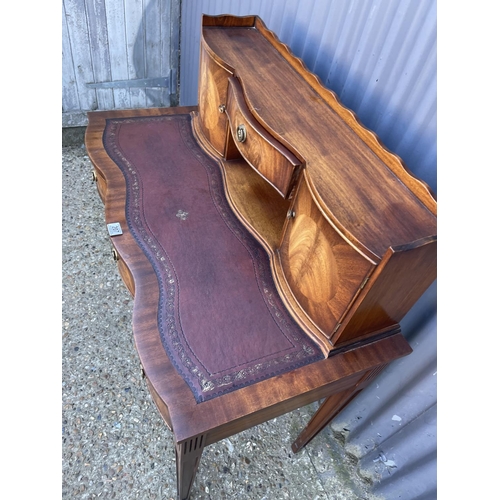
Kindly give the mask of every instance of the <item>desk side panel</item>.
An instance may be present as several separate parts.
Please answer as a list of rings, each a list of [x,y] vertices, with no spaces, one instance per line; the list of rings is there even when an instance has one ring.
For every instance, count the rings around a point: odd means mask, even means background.
[[[217,58],[209,49],[202,38],[200,58],[200,75],[198,99],[199,103],[199,113],[201,125],[201,130],[214,149],[222,156],[224,152],[226,139],[227,117],[220,106],[225,106],[227,99],[228,83],[228,79],[232,74],[230,68]]]
[[[351,342],[372,332],[379,332],[398,324],[425,291],[437,277],[437,244],[436,237],[430,237],[410,245],[389,249],[357,300],[343,321],[342,326],[332,340],[336,346]]]

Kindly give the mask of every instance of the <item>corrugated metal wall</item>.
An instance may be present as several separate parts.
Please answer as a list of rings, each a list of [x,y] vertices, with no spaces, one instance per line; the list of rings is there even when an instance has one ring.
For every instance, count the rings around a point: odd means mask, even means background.
[[[374,130],[388,148],[399,155],[414,174],[428,183],[432,190],[437,192],[436,99],[436,0],[317,0],[313,2],[290,0],[260,1],[201,0],[196,2],[184,1],[182,5],[180,104],[186,105],[196,104],[200,33],[200,20],[202,13],[212,14],[259,15],[270,29],[301,58],[309,69],[317,74],[326,86],[336,92],[344,104],[354,110],[364,124]],[[334,420],[331,428],[345,443],[346,448],[358,458],[360,472],[374,478],[374,491],[387,499],[424,500],[436,498],[436,400],[437,350],[436,346],[437,288],[434,283],[402,322],[403,333],[415,350],[411,355],[392,364]]]
[[[87,122],[86,111],[166,106],[176,103],[179,59],[179,40],[180,0],[62,0],[62,95],[63,127],[85,126]]]

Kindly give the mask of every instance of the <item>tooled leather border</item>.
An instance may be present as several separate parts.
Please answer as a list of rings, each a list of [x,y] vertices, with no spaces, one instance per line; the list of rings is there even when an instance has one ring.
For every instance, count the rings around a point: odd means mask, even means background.
[[[105,149],[123,173],[126,181],[126,217],[128,226],[134,238],[152,265],[159,282],[160,294],[158,312],[158,326],[163,347],[177,370],[189,386],[197,402],[202,402],[232,391],[292,370],[324,358],[322,352],[300,329],[283,306],[274,284],[267,255],[254,238],[234,215],[224,195],[221,172],[217,163],[206,156],[197,144],[192,133],[189,114],[146,117],[107,119],[103,139]],[[176,284],[175,269],[168,255],[148,229],[144,222],[141,207],[141,196],[140,177],[136,166],[132,165],[122,152],[115,140],[121,124],[142,121],[163,121],[174,120],[178,123],[181,136],[185,145],[204,167],[208,175],[211,197],[221,217],[234,234],[245,246],[250,253],[256,266],[260,289],[266,305],[273,319],[286,338],[295,346],[295,350],[263,362],[257,362],[243,369],[236,367],[234,372],[220,377],[210,376],[199,361],[192,361],[197,358],[183,339],[176,322]]]

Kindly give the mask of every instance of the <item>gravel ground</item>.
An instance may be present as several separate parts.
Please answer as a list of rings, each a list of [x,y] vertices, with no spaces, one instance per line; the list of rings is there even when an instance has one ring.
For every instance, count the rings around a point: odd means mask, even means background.
[[[141,374],[139,360],[134,347],[131,324],[133,300],[122,282],[111,253],[111,244],[105,228],[103,206],[91,179],[92,167],[82,144],[62,149],[62,397],[62,499],[176,499],[176,471],[172,436],[155,407]],[[317,406],[310,405],[208,447],[205,451],[192,490],[191,499],[332,499],[372,499],[367,485],[356,475],[355,467],[329,429],[325,429],[308,447],[295,455],[291,451],[291,444]]]

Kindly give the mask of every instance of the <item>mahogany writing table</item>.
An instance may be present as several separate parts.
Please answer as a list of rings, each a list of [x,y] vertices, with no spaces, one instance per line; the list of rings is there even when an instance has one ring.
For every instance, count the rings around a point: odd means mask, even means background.
[[[326,398],[292,447],[296,452],[305,445],[389,362],[412,351],[400,331],[399,322],[436,277],[436,202],[425,183],[415,178],[391,152],[344,107],[264,25],[258,17],[203,16],[198,106],[97,112],[90,113],[86,141],[120,273],[134,298],[133,327],[135,342],[151,395],[175,439],[179,499],[187,499],[204,447],[304,405]]]

